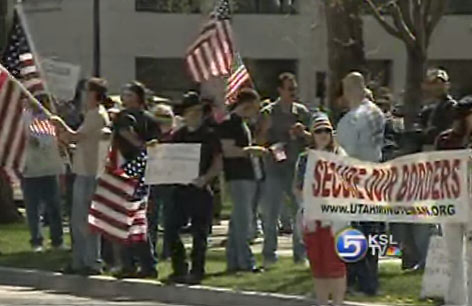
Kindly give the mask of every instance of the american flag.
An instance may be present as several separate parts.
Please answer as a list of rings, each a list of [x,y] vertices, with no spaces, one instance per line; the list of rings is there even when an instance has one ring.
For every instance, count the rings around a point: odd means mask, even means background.
[[[228,106],[236,101],[237,95],[240,89],[244,87],[249,87],[254,88],[248,71],[243,62],[243,61],[239,53],[235,55],[232,67],[230,76],[226,79],[226,89],[225,102]]]
[[[93,230],[121,243],[131,243],[143,241],[147,240],[146,197],[147,189],[144,183],[144,174],[146,155],[143,153],[134,160],[127,162],[119,168],[115,168],[112,159],[117,153],[116,149],[112,149],[110,153],[110,163],[98,180],[98,185],[93,198],[88,218],[88,223]]]
[[[199,83],[212,77],[224,76],[229,74],[233,60],[233,36],[230,18],[231,17],[229,0],[218,0],[214,10],[210,16],[210,21],[204,27],[197,39],[188,50],[186,57],[186,61],[191,75],[195,82]]]
[[[10,180],[16,180],[19,173],[23,168],[25,159],[26,130],[26,119],[23,110],[23,92],[19,83],[10,74],[4,67],[0,65],[0,120],[1,124],[0,135],[0,166],[9,176]]]
[[[38,67],[31,49],[24,29],[19,16],[15,10],[12,28],[9,36],[8,43],[2,58],[2,62],[6,69],[17,79],[21,80],[26,89],[41,101],[42,98],[47,96],[45,90],[45,85],[40,75]],[[32,136],[45,138],[56,135],[55,129],[46,116],[44,114],[36,116],[31,122],[30,131]]]
[[[45,88],[44,83],[40,76],[39,70],[34,56],[31,49],[24,29],[18,14],[15,10],[12,28],[9,36],[8,43],[2,58],[2,62],[4,66],[16,79],[20,79],[28,90],[35,96],[45,94]]]

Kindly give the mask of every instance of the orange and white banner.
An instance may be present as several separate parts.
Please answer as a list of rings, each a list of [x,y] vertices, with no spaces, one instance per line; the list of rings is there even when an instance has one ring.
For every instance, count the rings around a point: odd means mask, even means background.
[[[303,190],[305,218],[317,220],[376,221],[426,223],[440,223],[444,222],[461,223],[467,222],[469,218],[470,194],[468,184],[470,150],[457,150],[422,153],[404,156],[384,163],[372,163],[330,153],[318,151],[310,151],[306,169]]]

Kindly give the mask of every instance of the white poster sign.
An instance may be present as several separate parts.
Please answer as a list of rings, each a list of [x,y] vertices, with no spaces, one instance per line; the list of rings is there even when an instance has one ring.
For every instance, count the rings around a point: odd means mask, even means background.
[[[467,222],[468,218],[470,197],[468,190],[468,162],[471,154],[471,150],[441,151],[408,155],[383,163],[372,163],[330,153],[313,150],[309,152],[305,175],[303,191],[305,206],[305,216],[314,220],[370,221],[391,222],[436,223],[448,222],[455,223]]]
[[[80,74],[80,66],[75,65],[50,59],[44,59],[42,62],[42,66],[48,86],[52,94],[61,101],[69,101],[73,99],[75,94],[76,87],[79,80]]]
[[[446,243],[444,238],[439,236],[431,236],[427,257],[425,271],[423,275],[421,295],[422,298],[444,298],[447,291],[450,277],[450,273],[448,263],[448,253]]]
[[[148,157],[145,175],[146,183],[151,185],[158,184],[188,184],[199,176],[199,169],[201,149],[201,144],[188,144],[180,143],[178,144],[159,144],[153,147],[148,148]]]

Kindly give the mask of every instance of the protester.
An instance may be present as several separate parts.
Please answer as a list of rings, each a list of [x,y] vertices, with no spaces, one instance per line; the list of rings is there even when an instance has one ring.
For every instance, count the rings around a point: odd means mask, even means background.
[[[179,143],[190,143],[201,144],[201,155],[199,169],[199,176],[189,185],[179,185],[175,191],[174,204],[169,211],[165,224],[171,255],[173,274],[168,278],[172,282],[194,284],[200,283],[205,273],[205,260],[209,230],[212,222],[213,206],[213,199],[209,184],[221,171],[222,163],[222,150],[220,142],[215,131],[204,123],[203,105],[198,94],[194,92],[188,92],[184,97],[180,106],[185,123],[184,127],[175,132],[172,142]],[[181,227],[187,224],[191,220],[191,231],[193,238],[193,243],[190,274],[188,273],[189,267],[186,261],[186,255],[185,248],[180,238],[179,231]]]
[[[100,253],[100,239],[99,235],[90,232],[88,225],[88,214],[92,199],[96,186],[96,181],[98,166],[99,143],[102,136],[102,129],[109,125],[109,118],[105,108],[100,104],[106,99],[107,85],[105,80],[96,78],[92,78],[87,81],[86,90],[87,90],[84,121],[77,131],[70,128],[63,120],[58,117],[53,117],[52,120],[60,132],[60,137],[69,143],[76,143],[76,148],[74,156],[72,170],[75,175],[73,197],[72,213],[70,222],[73,237],[72,252],[72,272],[84,273],[88,275],[101,274]]]
[[[373,102],[366,99],[366,90],[364,77],[359,72],[352,72],[343,79],[343,91],[344,97],[349,106],[349,112],[343,116],[338,125],[337,132],[337,136],[339,143],[345,150],[349,156],[365,161],[378,162],[382,161],[382,149],[384,142],[384,138],[385,122],[383,113]],[[368,252],[367,254],[361,261],[348,265],[348,285],[351,291],[355,290],[356,284],[362,292],[368,295],[376,295],[378,288],[378,254],[374,255]],[[361,222],[352,224],[366,235],[380,232],[379,224],[374,222]]]
[[[23,177],[22,186],[28,224],[31,237],[30,243],[34,252],[41,252],[44,250],[40,219],[41,205],[45,205],[50,231],[50,235],[52,247],[56,249],[64,249],[60,194],[58,176],[64,172],[63,161],[59,153],[58,144],[56,137],[49,135],[40,135],[33,133],[30,127],[27,141],[25,167],[23,173]],[[37,108],[33,108],[33,117],[38,118],[46,118],[45,112]]]
[[[443,231],[449,256],[449,266],[450,276],[445,298],[446,305],[470,305],[472,302],[472,254],[471,227],[469,219],[469,223],[463,224],[457,224],[449,223],[443,225]],[[470,138],[472,135],[472,96],[467,96],[458,102],[455,107],[455,113],[452,128],[445,131],[439,135],[436,141],[436,150],[446,150],[465,149],[470,147]],[[467,271],[466,275],[466,279],[464,279],[465,270]],[[467,270],[464,264],[467,263]]]
[[[278,91],[280,95],[279,99],[262,110],[259,135],[257,135],[258,143],[270,149],[272,154],[267,155],[264,161],[266,176],[261,204],[264,233],[263,255],[265,267],[271,267],[277,260],[277,221],[280,216],[281,206],[286,205],[284,199],[288,198],[288,205],[292,205],[292,215],[295,216],[297,209],[297,205],[292,188],[292,184],[296,160],[307,144],[307,139],[304,126],[308,126],[310,117],[307,109],[304,105],[295,102],[297,90],[297,83],[294,75],[290,73],[282,73],[278,79]],[[293,231],[293,254],[295,263],[305,263],[305,251],[297,231]]]
[[[153,254],[155,258],[159,257],[157,251],[158,233],[158,225],[166,218],[168,209],[172,206],[175,186],[171,185],[156,185],[151,187],[149,207],[148,222],[149,233],[152,245]],[[171,106],[164,104],[157,104],[151,111],[159,123],[160,131],[159,143],[166,143],[171,141],[175,130],[175,116]],[[163,240],[162,252],[160,255],[160,259],[166,259],[170,256],[170,252],[167,239]],[[166,238],[165,233],[163,238]]]
[[[261,175],[260,165],[255,158],[268,152],[264,147],[252,145],[252,134],[246,121],[258,115],[260,99],[258,93],[251,89],[242,89],[238,94],[236,102],[232,106],[231,117],[222,123],[218,129],[223,149],[223,159],[224,173],[232,202],[232,212],[228,235],[228,241],[226,246],[227,270],[231,272],[242,271],[249,271],[258,272],[253,254],[250,248],[249,243],[252,215],[252,202],[255,196],[257,180]]]
[[[382,148],[382,156],[384,161],[390,160],[396,157],[396,155],[399,149],[399,143],[401,136],[402,131],[401,126],[398,125],[396,119],[392,114],[393,97],[389,89],[384,87],[379,89],[374,102],[381,110],[384,113],[385,119],[384,144]]]
[[[303,220],[302,224],[304,240],[314,279],[314,285],[317,299],[320,306],[329,305],[329,299],[331,295],[333,301],[332,305],[339,306],[343,304],[346,287],[346,269],[345,265],[339,258],[335,249],[334,235],[340,230],[348,226],[347,222],[342,222],[311,220],[302,215]],[[313,136],[313,144],[310,149],[332,152],[344,156],[346,155],[345,151],[335,143],[333,132],[333,128],[328,118],[323,114],[313,120],[311,131]],[[297,169],[294,182],[294,192],[303,209],[303,185],[308,157],[308,150],[300,155],[296,168]]]
[[[145,86],[138,82],[131,82],[124,87],[121,97],[125,109],[118,114],[113,124],[113,141],[112,146],[118,149],[125,161],[123,165],[120,165],[127,175],[134,177],[140,182],[136,189],[133,200],[140,200],[148,196],[148,192],[147,188],[144,184],[144,172],[146,160],[146,143],[155,139],[158,139],[160,134],[159,125],[152,115],[144,109],[146,108]],[[122,269],[117,276],[124,277],[129,277],[136,276],[157,278],[156,263],[151,251],[151,243],[149,239],[144,242],[133,243],[121,246],[121,259]],[[140,270],[136,271],[136,260],[139,262]]]
[[[454,112],[454,107],[457,102],[449,95],[450,83],[449,77],[446,71],[441,69],[429,69],[426,75],[426,79],[423,85],[424,90],[426,95],[429,99],[429,103],[422,110],[420,114],[421,122],[423,126],[424,132],[423,151],[430,151],[434,149],[434,142],[437,136],[442,132],[450,128],[452,124]]]

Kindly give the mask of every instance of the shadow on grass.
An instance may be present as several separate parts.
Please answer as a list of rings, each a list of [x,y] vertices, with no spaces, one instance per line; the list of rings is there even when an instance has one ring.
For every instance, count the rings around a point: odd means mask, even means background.
[[[6,254],[0,256],[0,266],[4,266],[20,268],[45,270],[58,272],[65,267],[69,260],[70,254],[66,251],[47,251],[42,253],[22,252]]]

